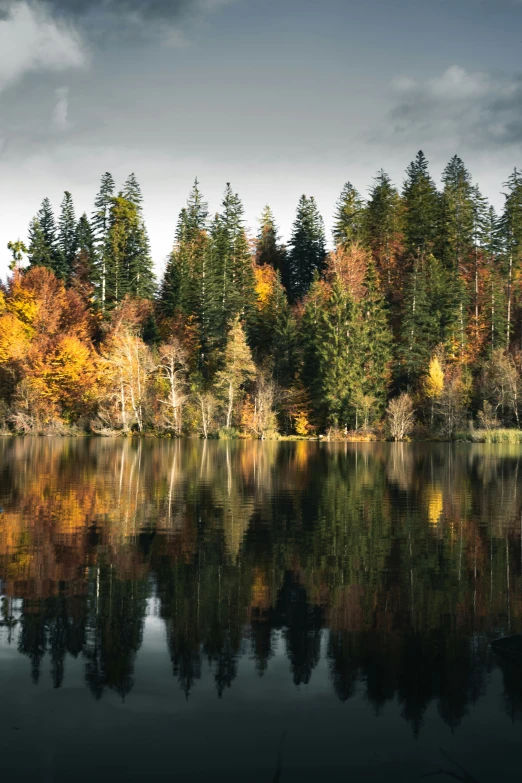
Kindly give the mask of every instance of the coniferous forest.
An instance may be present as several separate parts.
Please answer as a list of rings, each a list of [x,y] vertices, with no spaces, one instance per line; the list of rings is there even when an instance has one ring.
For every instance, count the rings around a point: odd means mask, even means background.
[[[161,279],[155,278],[139,183],[132,174],[119,190],[109,172],[103,175],[91,214],[76,215],[72,194],[65,192],[58,216],[46,197],[29,225],[27,239],[10,242],[11,274],[0,292],[0,426],[6,431],[28,434],[97,433],[162,433],[176,435],[275,437],[281,435],[376,438],[428,437],[498,439],[520,429],[522,378],[522,173],[515,168],[503,186],[504,201],[500,215],[486,201],[460,157],[452,157],[436,185],[423,152],[419,152],[408,168],[401,188],[383,171],[378,172],[365,199],[348,181],[341,192],[333,219],[333,250],[329,250],[323,220],[313,196],[300,197],[289,243],[282,244],[271,208],[264,207],[256,237],[247,234],[241,199],[227,183],[219,213],[211,215],[197,179],[177,220],[173,247]]]

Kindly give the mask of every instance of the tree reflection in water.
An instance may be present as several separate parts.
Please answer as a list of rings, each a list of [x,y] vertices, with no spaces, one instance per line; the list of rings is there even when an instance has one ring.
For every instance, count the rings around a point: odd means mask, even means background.
[[[0,441],[0,559],[2,639],[29,658],[31,678],[37,684],[47,655],[54,685],[58,689],[67,677],[67,656],[83,659],[85,682],[97,700],[110,688],[125,698],[133,686],[136,657],[143,643],[145,620],[153,597],[164,626],[173,674],[187,698],[210,666],[219,698],[233,685],[243,656],[253,657],[260,677],[269,669],[277,645],[283,644],[296,687],[309,684],[322,655],[327,657],[332,687],[343,702],[362,689],[377,714],[387,702],[396,698],[414,732],[419,733],[427,707],[434,702],[444,722],[454,729],[486,690],[489,672],[498,665],[503,675],[505,709],[514,721],[522,716],[522,670],[494,659],[488,643],[495,636],[522,631],[521,531],[522,501],[519,446],[206,442],[4,439]]]

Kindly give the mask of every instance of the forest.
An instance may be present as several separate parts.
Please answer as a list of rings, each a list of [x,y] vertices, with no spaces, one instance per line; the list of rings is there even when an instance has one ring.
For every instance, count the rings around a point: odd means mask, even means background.
[[[430,174],[427,158],[419,151],[398,189],[383,169],[377,174],[365,199],[348,181],[338,198],[330,243],[315,198],[300,197],[289,243],[281,241],[275,216],[268,205],[262,212],[256,237],[247,232],[241,199],[227,183],[219,212],[211,216],[197,179],[177,220],[173,247],[161,279],[156,279],[144,215],[141,187],[132,173],[119,190],[111,174],[104,173],[91,215],[76,216],[72,195],[66,191],[57,217],[47,197],[30,223],[26,240],[9,241],[10,275],[0,290],[0,430],[25,434],[156,434],[230,438],[319,437],[358,439],[450,438],[485,439],[519,438],[522,384],[522,172],[515,168],[504,184],[500,215],[486,200],[458,155],[444,169],[440,188]]]

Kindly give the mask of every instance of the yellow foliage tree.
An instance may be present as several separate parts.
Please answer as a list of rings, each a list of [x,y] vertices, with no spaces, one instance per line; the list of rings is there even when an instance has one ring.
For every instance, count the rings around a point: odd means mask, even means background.
[[[444,388],[444,373],[439,360],[437,356],[433,356],[430,361],[427,375],[424,376],[422,385],[425,394],[431,401],[431,426],[433,426],[435,400],[441,396]]]

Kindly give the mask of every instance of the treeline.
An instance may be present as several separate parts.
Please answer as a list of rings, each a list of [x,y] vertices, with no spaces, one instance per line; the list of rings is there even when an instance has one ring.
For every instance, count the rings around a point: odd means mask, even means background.
[[[408,434],[449,436],[475,425],[486,430],[519,426],[522,385],[522,173],[515,169],[505,184],[503,212],[498,216],[480,192],[460,158],[453,157],[443,172],[441,189],[434,181],[421,151],[407,169],[401,190],[380,170],[365,200],[349,182],[342,189],[333,222],[334,249],[328,253],[323,220],[313,197],[301,196],[289,244],[282,244],[271,208],[264,208],[256,238],[247,235],[241,200],[227,184],[219,213],[211,217],[197,180],[177,221],[174,246],[161,281],[155,281],[139,183],[132,174],[118,193],[111,174],[104,174],[91,217],[76,218],[71,194],[66,191],[57,220],[47,198],[29,228],[28,242],[11,242],[12,274],[0,297],[0,390],[3,426],[22,432],[64,431],[73,427],[99,432],[155,431],[269,437],[276,433],[305,435],[359,431],[403,437]]]

